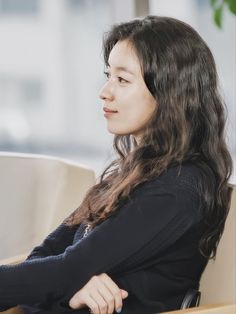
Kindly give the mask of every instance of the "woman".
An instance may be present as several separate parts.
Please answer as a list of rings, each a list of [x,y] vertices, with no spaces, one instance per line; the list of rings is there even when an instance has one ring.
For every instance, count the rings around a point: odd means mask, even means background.
[[[229,207],[230,191],[227,185],[232,165],[230,156],[225,143],[224,132],[225,121],[223,104],[218,93],[216,68],[212,54],[203,40],[190,26],[173,18],[150,16],[114,26],[106,35],[104,43],[104,53],[107,81],[100,94],[103,101],[108,131],[114,134],[114,147],[119,156],[103,173],[99,182],[90,189],[80,207],[38,247],[34,249],[26,261],[16,266],[0,266],[0,305],[4,308],[24,303],[32,306],[21,306],[26,313],[88,313],[88,307],[95,313],[112,313],[123,305],[122,313],[155,313],[179,308],[188,289],[198,288],[201,275],[209,259],[215,257],[217,246],[223,231]]]

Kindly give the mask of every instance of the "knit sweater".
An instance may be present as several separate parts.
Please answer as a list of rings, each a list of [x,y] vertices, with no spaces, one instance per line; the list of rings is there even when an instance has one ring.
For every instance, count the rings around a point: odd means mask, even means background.
[[[89,313],[88,309],[72,310],[68,304],[70,298],[90,280],[93,275],[105,273],[122,289],[127,290],[129,294],[127,298],[123,300],[123,308],[122,313],[155,313],[179,308],[188,289],[193,288],[198,288],[200,277],[206,265],[206,259],[202,257],[199,251],[199,241],[201,234],[201,207],[202,201],[198,191],[198,185],[201,179],[201,170],[195,164],[187,163],[180,166],[171,167],[157,178],[139,185],[109,218],[95,227],[87,236],[83,237],[85,225],[81,224],[70,227],[63,223],[45,239],[43,243],[34,249],[26,261],[17,265],[0,265],[0,311],[21,304],[26,313],[81,313]]]

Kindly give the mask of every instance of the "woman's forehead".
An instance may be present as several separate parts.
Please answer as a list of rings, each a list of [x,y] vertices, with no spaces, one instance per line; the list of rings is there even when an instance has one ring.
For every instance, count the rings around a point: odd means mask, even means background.
[[[124,41],[119,41],[115,44],[110,53],[108,61],[108,66],[113,69],[123,71],[130,72],[130,74],[137,74],[137,72],[140,72],[140,63],[135,51],[134,47],[132,45],[128,40],[122,40]]]

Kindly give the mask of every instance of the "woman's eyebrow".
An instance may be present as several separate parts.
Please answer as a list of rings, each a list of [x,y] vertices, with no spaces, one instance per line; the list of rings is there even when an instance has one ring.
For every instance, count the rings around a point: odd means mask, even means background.
[[[117,68],[115,65],[114,69],[120,71],[124,71],[132,75],[135,75],[133,72],[126,67],[122,66],[118,66]],[[108,67],[111,68],[109,64],[108,62]]]

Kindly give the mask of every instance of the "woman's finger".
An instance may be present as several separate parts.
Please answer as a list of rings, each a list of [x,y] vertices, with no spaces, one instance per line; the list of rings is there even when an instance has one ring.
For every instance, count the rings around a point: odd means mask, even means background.
[[[114,312],[110,312],[111,310],[114,311],[114,307],[117,313],[120,313],[123,305],[123,301],[122,300],[124,295],[124,298],[128,296],[128,294],[125,290],[123,290],[124,292],[123,294],[121,290],[116,284],[106,273],[101,273],[103,274],[99,275],[100,278],[103,283],[109,290],[113,297],[114,303],[113,302],[112,305],[114,304],[114,306],[115,307],[110,306],[109,310],[110,310],[109,313],[113,313]],[[125,293],[126,292],[126,295]]]
[[[70,307],[74,309],[80,309],[84,307],[84,305],[88,306],[90,310],[91,313],[96,314],[100,314],[99,306],[97,302],[85,291],[82,289],[76,293],[71,299],[69,303]]]
[[[91,313],[94,314],[101,314],[99,307],[99,306],[96,302],[92,297],[88,296],[86,299],[86,303],[89,308]]]
[[[91,297],[98,306],[98,312],[93,313],[96,314],[106,314],[111,313],[109,312],[108,311],[108,306],[107,302],[104,298],[104,289],[101,295],[100,292],[97,287],[92,290],[90,295]],[[113,311],[111,312],[112,314],[113,312]]]
[[[86,306],[90,307],[94,314],[111,314],[115,311],[120,314],[123,304],[123,299],[128,296],[128,292],[119,288],[113,280],[106,274],[102,273],[103,274],[93,276],[86,285],[75,294],[71,299],[69,303],[72,308],[76,309],[80,309]],[[88,304],[89,301],[91,304],[91,299],[94,301],[92,305]]]
[[[107,310],[106,314],[111,314],[114,312],[115,308],[115,298],[114,293],[111,288],[110,290],[108,279],[109,278],[106,278],[102,280],[102,277],[100,276],[96,276],[96,278],[94,278],[94,282],[93,283],[96,288],[98,292],[102,297],[106,303],[107,305]],[[120,295],[122,294],[120,293],[119,293]],[[120,297],[121,299],[121,296]]]

